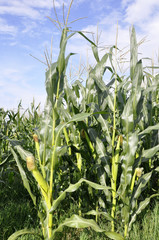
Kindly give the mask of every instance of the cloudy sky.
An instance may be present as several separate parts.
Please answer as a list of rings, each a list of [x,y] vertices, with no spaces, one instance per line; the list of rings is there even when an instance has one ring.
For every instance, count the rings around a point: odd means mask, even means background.
[[[32,101],[34,96],[37,104],[40,102],[44,103],[45,99],[45,74],[46,66],[30,56],[30,54],[44,62],[44,52],[47,48],[50,53],[51,38],[53,43],[52,53],[53,61],[56,61],[59,48],[60,31],[54,25],[47,16],[55,19],[55,15],[53,11],[53,0],[0,0],[0,108],[9,109],[16,109],[20,99],[24,108],[28,107]],[[95,39],[98,24],[98,32],[100,36],[98,45],[104,49],[101,54],[106,51],[107,47],[115,44],[115,39],[118,20],[118,47],[125,52],[129,47],[129,28],[133,23],[135,27],[138,41],[146,37],[146,41],[139,47],[140,58],[153,57],[157,63],[159,44],[159,0],[74,0],[71,10],[69,21],[70,22],[78,18],[87,17],[71,24],[72,30],[80,30],[93,33]],[[81,60],[81,64],[86,64],[86,56],[88,56],[88,61],[92,61],[89,43],[76,34],[68,44],[67,52],[74,52],[79,53],[76,57],[72,57],[71,63],[72,75],[76,73],[74,69],[74,65],[78,65]],[[56,0],[55,3],[59,20],[62,21],[63,17],[63,2],[66,16],[70,0]],[[87,34],[87,36],[92,39],[92,34]]]

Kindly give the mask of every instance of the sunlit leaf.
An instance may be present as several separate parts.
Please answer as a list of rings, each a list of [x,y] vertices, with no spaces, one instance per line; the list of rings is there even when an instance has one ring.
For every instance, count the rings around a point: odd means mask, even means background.
[[[116,219],[114,219],[110,216],[111,215],[106,212],[101,212],[93,210],[92,210],[88,212],[83,215],[91,215],[98,216],[102,215],[107,219],[110,221],[114,220]]]
[[[135,67],[137,63],[138,59],[138,50],[137,52],[138,48],[137,50],[138,47],[137,46],[136,35],[134,26],[132,26],[130,30],[130,54],[131,52],[130,59],[130,76],[132,80],[134,76]]]
[[[155,194],[151,195],[148,199],[147,197],[144,201],[140,202],[138,207],[136,211],[132,214],[131,219],[129,223],[129,232],[131,230],[132,226],[132,225],[136,220],[137,215],[141,213],[147,206],[149,203],[151,199],[151,198],[159,196],[159,194]]]
[[[11,235],[8,239],[9,240],[16,240],[19,236],[28,234],[35,235],[39,238],[44,239],[42,237],[33,230],[32,230],[22,229],[24,230],[20,230]]]
[[[89,227],[93,229],[94,231],[99,232],[104,232],[109,238],[117,240],[124,240],[124,238],[119,234],[111,232],[107,232],[99,227],[95,221],[90,219],[85,219],[77,215],[73,215],[71,218],[67,218],[63,223],[58,226],[58,228],[53,231],[53,235],[54,234],[57,232],[61,232],[63,230],[64,226],[75,228],[87,228]]]
[[[61,201],[65,199],[66,195],[67,192],[71,193],[75,191],[80,187],[83,182],[84,182],[93,188],[97,190],[110,190],[110,187],[103,186],[93,182],[89,181],[85,179],[81,178],[78,182],[74,184],[70,184],[70,186],[64,191],[63,191],[57,199],[53,201],[53,205],[51,209],[50,208],[50,212],[54,211],[60,203]]]
[[[141,135],[147,134],[154,130],[159,130],[159,123],[153,126],[150,126],[143,131],[138,134]]]
[[[133,194],[131,202],[132,208],[132,209],[135,208],[136,204],[136,201],[139,197],[141,193],[144,189],[144,188],[149,181],[151,177],[152,173],[153,172],[149,172],[149,173],[144,174],[139,180],[138,184],[135,189]]]
[[[142,155],[143,158],[152,158],[159,150],[159,145],[158,145],[154,147],[146,150],[143,150]]]
[[[128,185],[130,185],[130,184],[132,177],[132,168],[134,163],[136,150],[137,148],[138,141],[138,137],[137,132],[136,132],[129,134],[127,141],[127,142],[124,143],[124,147],[122,159],[122,171],[120,179],[120,183],[119,187],[118,192],[119,193],[121,198],[122,198],[125,196],[125,192]]]
[[[31,197],[33,201],[34,205],[36,205],[36,197],[32,194],[31,190],[30,185],[25,172],[21,164],[20,163],[20,162],[17,155],[13,149],[12,147],[11,150],[11,151],[18,167],[20,173],[24,186],[27,190]]]

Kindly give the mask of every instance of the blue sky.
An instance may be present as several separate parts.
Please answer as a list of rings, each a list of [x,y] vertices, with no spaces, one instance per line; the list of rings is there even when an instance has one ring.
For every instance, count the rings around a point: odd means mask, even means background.
[[[56,61],[58,54],[60,32],[46,16],[56,19],[53,10],[53,0],[0,0],[0,107],[7,109],[16,109],[20,99],[24,108],[28,108],[34,97],[37,104],[40,102],[44,105],[45,99],[45,74],[46,66],[30,56],[30,54],[43,61],[46,48],[50,51],[51,39],[53,39],[53,61]],[[140,57],[153,57],[158,64],[159,34],[159,0],[74,0],[71,10],[69,21],[84,17],[88,17],[79,21],[75,22],[71,25],[72,30],[80,30],[88,32],[93,32],[96,37],[98,23],[98,33],[101,33],[99,41],[99,46],[104,48],[101,55],[108,49],[108,47],[115,44],[116,29],[118,20],[118,47],[125,52],[129,49],[129,29],[132,23],[136,29],[138,42],[146,36],[146,40],[139,48]],[[72,58],[70,64],[71,73],[70,82],[74,80],[77,73],[77,67],[80,61],[86,66],[86,57],[91,64],[93,62],[89,44],[83,39],[79,35],[75,35],[68,44],[67,52],[75,52],[79,54]],[[65,7],[65,14],[66,16],[70,0],[57,0],[55,3],[58,16],[62,22],[63,2]],[[121,75],[127,66],[121,66]],[[88,37],[92,39],[92,34],[87,34]]]

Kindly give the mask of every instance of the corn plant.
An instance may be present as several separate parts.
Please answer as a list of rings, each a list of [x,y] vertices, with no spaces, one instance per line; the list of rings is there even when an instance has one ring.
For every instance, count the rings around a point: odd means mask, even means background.
[[[69,12],[73,2],[72,0],[64,24],[59,23],[55,9],[57,19],[53,21],[61,31],[60,51],[57,61],[53,63],[51,57],[45,54],[48,68],[45,82],[47,97],[43,115],[40,120],[40,127],[36,129],[33,136],[36,151],[32,151],[26,147],[22,147],[20,142],[7,136],[10,148],[20,172],[25,187],[28,191],[35,206],[39,217],[42,231],[41,238],[47,240],[55,239],[57,231],[62,231],[65,226],[69,227],[82,228],[90,227],[97,232],[104,232],[110,239],[126,239],[138,214],[147,206],[152,198],[159,195],[156,191],[144,199],[141,194],[150,182],[150,178],[158,172],[157,164],[159,145],[158,133],[159,129],[158,120],[158,75],[154,76],[143,70],[142,60],[138,60],[137,44],[134,26],[131,30],[130,43],[130,77],[119,76],[117,72],[117,63],[114,64],[114,51],[117,56],[117,43],[100,59],[98,51],[98,46],[81,32],[77,32],[91,44],[96,63],[95,67],[90,68],[85,85],[78,80],[70,87],[66,75],[66,70],[71,53],[65,58],[66,43],[76,32],[70,33],[68,25]],[[67,198],[67,193],[73,193],[85,184],[88,184],[88,191],[92,197],[93,204],[90,211],[82,212],[83,195],[79,193],[79,214],[66,219],[58,227],[53,214],[61,207],[60,202]],[[68,160],[73,162],[78,174],[77,182],[72,183],[73,178],[69,171],[68,183],[61,183],[61,179],[64,173],[61,167]],[[37,196],[33,193],[29,179],[23,165],[26,164],[28,170],[34,178],[39,192]],[[98,219],[102,214],[111,224],[111,232],[98,226]],[[115,231],[118,218],[122,220],[123,226],[123,236]],[[25,229],[13,234],[8,240],[16,239],[19,235],[35,232]],[[103,79],[104,74],[108,71],[112,74],[110,81],[106,84]],[[90,219],[91,215],[95,216],[95,221]],[[59,189],[57,186],[57,182],[62,184]],[[89,216],[89,219],[83,217]]]
[[[113,46],[110,51],[103,56],[100,61],[97,46],[92,46],[93,53],[97,63],[95,67],[91,69],[85,87],[77,79],[71,89],[66,85],[67,98],[64,98],[73,111],[86,110],[94,113],[94,115],[89,117],[87,121],[80,124],[79,129],[89,151],[96,167],[96,174],[101,185],[106,186],[111,186],[112,191],[103,190],[105,197],[100,194],[99,197],[100,212],[97,206],[96,210],[90,211],[86,214],[100,216],[101,214],[108,217],[110,212],[112,219],[111,224],[113,233],[115,230],[115,219],[119,217],[119,211],[123,222],[124,236],[126,239],[137,216],[149,203],[151,198],[158,196],[157,191],[153,194],[144,200],[141,198],[141,194],[144,189],[150,182],[150,178],[158,172],[157,161],[158,157],[157,153],[159,149],[158,144],[158,131],[159,127],[158,122],[158,75],[153,76],[143,71],[142,60],[138,60],[136,36],[134,27],[132,26],[130,40],[130,78],[119,77],[113,64],[113,50],[117,51],[117,46]],[[103,79],[104,72],[109,70],[112,74],[111,81],[106,85]],[[108,58],[111,64],[111,67],[107,65]],[[112,203],[111,212],[109,207]],[[76,100],[82,98],[80,102]],[[143,174],[143,169],[147,173]],[[118,213],[115,212],[117,207]],[[86,159],[90,159],[89,155]],[[114,91],[112,95],[112,88]]]
[[[69,185],[66,189],[61,192],[57,192],[55,187],[56,173],[58,168],[58,164],[61,159],[60,157],[68,152],[71,157],[71,150],[68,144],[69,138],[66,128],[68,126],[73,136],[74,134],[73,141],[76,148],[77,148],[79,133],[76,137],[76,129],[74,125],[75,123],[83,121],[88,121],[87,119],[92,116],[92,112],[87,113],[86,109],[76,114],[74,112],[66,110],[64,99],[64,87],[66,84],[65,74],[68,61],[72,53],[65,58],[65,51],[67,42],[75,33],[68,35],[69,31],[68,26],[67,28],[68,14],[66,20],[62,33],[60,44],[60,50],[57,62],[52,63],[48,65],[48,70],[46,73],[46,81],[45,81],[47,96],[46,105],[44,111],[44,115],[41,121],[41,125],[37,134],[33,135],[36,151],[36,156],[32,153],[23,149],[19,142],[8,138],[10,145],[11,151],[14,157],[20,172],[24,185],[28,191],[32,199],[34,204],[37,208],[42,230],[42,234],[43,238],[48,240],[55,239],[55,233],[58,231],[62,231],[64,226],[82,228],[90,227],[96,231],[101,232],[105,232],[106,235],[117,239],[123,239],[120,235],[115,233],[107,232],[99,227],[93,219],[85,219],[78,215],[74,215],[70,218],[66,219],[63,223],[56,227],[53,216],[61,201],[67,197],[66,193],[70,193],[75,191],[84,183],[97,190],[101,190],[110,191],[110,187],[105,186],[93,182],[82,177],[77,183]],[[37,205],[36,197],[32,192],[27,176],[19,160],[19,155],[26,162],[28,170],[31,172],[38,186],[41,197],[39,205]],[[34,232],[24,229],[13,234],[8,240],[16,239],[20,235]],[[82,165],[80,153],[76,154],[77,160],[77,164],[79,171],[81,171]],[[83,33],[79,32],[82,36],[95,46],[95,44],[88,39]],[[63,144],[65,140],[67,145]],[[67,108],[71,108],[70,104]],[[61,28],[60,22],[59,27]]]
[[[34,100],[31,105],[31,109],[28,109],[22,112],[22,108],[21,101],[18,105],[18,109],[16,111],[10,110],[5,111],[1,108],[0,115],[0,160],[1,174],[0,179],[7,185],[12,182],[11,179],[14,180],[14,176],[19,174],[19,172],[12,158],[12,156],[8,143],[8,142],[4,140],[9,137],[9,138],[18,140],[26,148],[30,150],[34,150],[34,144],[31,136],[33,132],[35,127],[38,127],[38,125],[40,117],[39,106],[35,107],[35,105]],[[7,178],[7,174],[8,176],[9,182],[6,182]]]
[[[137,215],[146,207],[152,197],[157,196],[157,193],[152,195],[139,203],[137,201],[141,193],[149,181],[151,176],[158,168],[149,169],[149,172],[143,175],[141,173],[141,167],[144,161],[149,161],[152,156],[154,160],[158,158],[155,155],[158,150],[158,138],[156,134],[158,134],[158,126],[155,116],[154,121],[154,126],[152,126],[152,121],[147,122],[151,126],[142,131],[141,126],[145,119],[145,114],[140,110],[143,107],[145,90],[141,86],[143,79],[142,60],[137,60],[137,46],[135,32],[134,28],[132,28],[130,40],[130,79],[128,84],[126,87],[128,94],[126,95],[122,88],[125,88],[124,83],[120,77],[120,80],[115,72],[115,76],[114,105],[108,101],[108,106],[112,111],[111,115],[113,120],[111,123],[112,129],[112,134],[109,130],[110,126],[110,118],[106,116],[105,129],[107,132],[106,136],[107,144],[110,144],[109,148],[107,147],[108,154],[104,153],[103,156],[107,155],[107,159],[105,162],[105,168],[108,161],[110,162],[111,176],[110,176],[108,166],[106,174],[111,178],[112,195],[112,205],[111,216],[114,217],[115,212],[115,208],[120,206],[121,215],[124,225],[124,236],[127,237],[132,225],[135,220]],[[141,144],[146,134],[151,133],[152,130],[157,130],[152,134],[155,134],[156,138],[155,146],[149,145],[147,149],[144,151],[145,146]],[[112,231],[114,231],[114,221],[112,221]],[[109,157],[110,147],[111,146],[111,157]],[[153,94],[158,96],[158,90]],[[97,137],[94,137],[94,142],[95,140],[97,145]],[[103,143],[101,143],[102,148],[104,149]],[[107,101],[111,100],[107,96]],[[121,181],[117,183],[117,178]],[[134,182],[137,178],[138,182]],[[153,84],[156,85],[156,80]],[[117,82],[119,83],[117,87]],[[158,88],[158,83],[156,87]],[[101,124],[101,119],[99,120]],[[117,200],[119,201],[117,205]],[[136,183],[136,186],[133,185]]]

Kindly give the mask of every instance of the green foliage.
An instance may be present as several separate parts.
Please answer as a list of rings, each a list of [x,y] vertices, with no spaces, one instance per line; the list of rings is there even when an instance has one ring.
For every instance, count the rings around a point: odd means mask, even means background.
[[[85,85],[78,80],[70,87],[66,74],[66,69],[71,53],[65,58],[65,53],[67,42],[75,33],[70,34],[66,23],[61,36],[59,57],[56,62],[49,64],[46,73],[46,79],[45,83],[47,96],[44,112],[40,118],[36,115],[24,119],[33,123],[27,125],[27,136],[29,140],[19,134],[17,127],[21,126],[21,131],[25,130],[21,123],[24,115],[20,116],[19,112],[10,118],[16,126],[16,136],[8,126],[9,121],[6,125],[6,117],[10,113],[1,111],[1,154],[2,158],[1,162],[2,170],[5,164],[10,161],[11,153],[14,158],[24,185],[31,197],[39,217],[44,240],[54,240],[66,227],[77,228],[91,228],[95,231],[100,232],[112,239],[124,239],[128,238],[136,218],[146,207],[152,198],[159,196],[157,187],[158,183],[157,174],[158,168],[159,132],[158,120],[159,112],[158,108],[159,92],[159,75],[154,76],[143,70],[142,59],[138,60],[137,44],[135,30],[132,25],[130,36],[130,76],[126,77],[117,75],[117,63],[113,64],[115,50],[115,57],[118,51],[117,46],[112,46],[109,51],[100,60],[97,46],[82,33],[77,32],[92,45],[92,50],[97,64],[89,70]],[[55,212],[61,212],[62,203],[69,208],[67,200],[78,202],[78,213],[68,217],[59,223]],[[31,140],[32,128],[36,122],[33,121],[37,118],[41,121],[34,133],[35,148],[33,148],[33,140]],[[110,72],[112,76],[107,85],[103,79],[106,71]],[[9,239],[14,239],[20,234],[26,234],[28,230],[24,229],[12,235]],[[106,222],[105,226],[100,226],[99,221],[102,216]],[[118,221],[122,221],[123,225],[120,230]]]
[[[7,240],[11,234],[18,230],[25,228],[36,228],[38,227],[38,223],[36,213],[36,211],[31,201],[30,202],[30,197],[29,195],[23,186],[20,176],[17,173],[17,169],[12,176],[12,177],[11,181],[7,172],[6,171],[4,175],[3,173],[3,181],[4,182],[0,181],[0,209],[1,207],[0,216],[0,230],[1,234],[0,236],[0,240]]]

